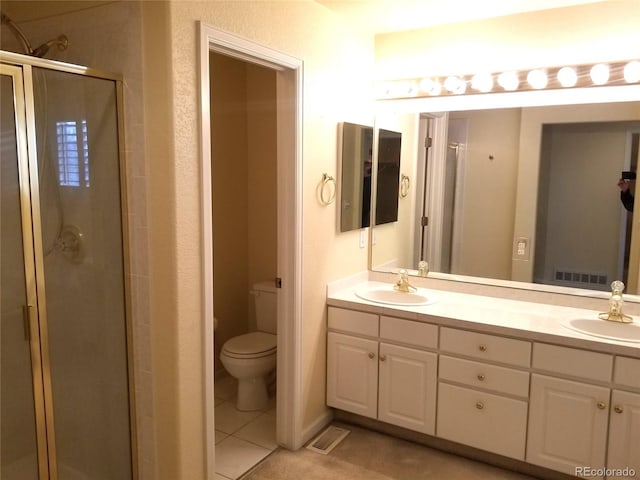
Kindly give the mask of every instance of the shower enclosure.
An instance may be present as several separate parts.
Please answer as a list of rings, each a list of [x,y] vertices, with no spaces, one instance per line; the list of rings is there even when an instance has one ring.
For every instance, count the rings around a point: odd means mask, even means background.
[[[5,480],[61,480],[136,479],[133,409],[133,392],[127,280],[123,222],[124,188],[121,103],[122,82],[118,77],[88,69],[0,51],[1,106],[0,231],[0,289],[1,307],[0,340],[0,479]]]

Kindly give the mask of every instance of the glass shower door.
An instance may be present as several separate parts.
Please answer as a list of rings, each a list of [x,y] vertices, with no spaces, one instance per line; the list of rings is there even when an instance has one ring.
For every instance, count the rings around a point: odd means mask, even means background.
[[[46,448],[43,418],[39,427],[36,422],[36,404],[42,407],[42,388],[41,377],[31,375],[34,368],[38,372],[40,362],[37,329],[37,325],[29,324],[35,315],[37,307],[33,274],[34,263],[29,196],[23,194],[29,190],[28,154],[25,130],[16,127],[25,124],[25,111],[22,93],[23,83],[21,69],[2,65],[0,72],[1,131],[0,140],[0,299],[1,303],[0,332],[0,477],[4,480],[16,480],[46,478],[47,472],[46,463],[40,462],[43,470],[39,473],[38,454],[46,456]]]
[[[46,288],[46,317],[52,398],[52,415],[55,420],[56,460],[59,480],[92,479],[111,479],[126,480],[132,478],[132,456],[124,259],[121,199],[120,151],[116,84],[113,80],[34,67],[34,107],[38,153],[38,186],[44,280]]]
[[[83,68],[44,68],[46,62],[35,59],[4,64],[4,57],[1,72],[0,267],[0,291],[2,314],[0,325],[0,479],[5,480],[130,480],[136,477],[130,356],[124,240],[122,209],[121,142],[122,121],[119,112],[122,83],[109,75]]]

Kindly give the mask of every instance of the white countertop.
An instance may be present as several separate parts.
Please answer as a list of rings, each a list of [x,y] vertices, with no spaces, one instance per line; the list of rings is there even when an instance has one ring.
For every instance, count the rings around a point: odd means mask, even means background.
[[[436,302],[421,306],[399,306],[368,301],[357,296],[355,292],[364,287],[393,287],[388,283],[365,281],[329,293],[327,299],[328,305],[448,326],[556,344],[640,358],[640,343],[627,342],[584,334],[564,326],[561,322],[571,319],[597,319],[600,312],[591,310],[462,293],[458,293],[426,288],[420,289]],[[640,328],[640,319],[634,316],[634,323],[630,325],[621,325],[620,328]]]

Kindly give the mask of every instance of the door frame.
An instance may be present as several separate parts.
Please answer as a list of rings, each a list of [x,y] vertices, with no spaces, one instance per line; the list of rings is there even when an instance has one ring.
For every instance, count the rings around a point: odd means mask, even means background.
[[[212,209],[210,88],[209,57],[211,51],[273,69],[277,76],[277,231],[278,241],[277,276],[282,279],[282,288],[278,290],[277,303],[278,312],[277,329],[277,443],[294,451],[302,445],[302,354],[301,350],[302,288],[302,100],[303,66],[302,60],[198,21],[199,39],[199,61],[201,132],[200,162],[201,174],[202,269],[203,327],[203,369],[204,377],[206,472],[208,480],[215,477],[214,325],[213,288],[213,222]]]

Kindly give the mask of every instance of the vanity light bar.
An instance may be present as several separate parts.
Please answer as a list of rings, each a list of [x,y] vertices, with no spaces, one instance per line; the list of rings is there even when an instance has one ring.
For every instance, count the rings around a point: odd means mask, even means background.
[[[603,85],[614,86],[640,83],[640,60],[634,60],[626,62],[600,63],[587,65],[539,68],[528,71],[508,71],[496,73],[482,72],[471,75],[436,76],[420,78],[392,80],[378,82],[375,89],[377,99],[389,99],[487,93],[518,91],[531,91],[545,89],[555,89],[589,87]]]

